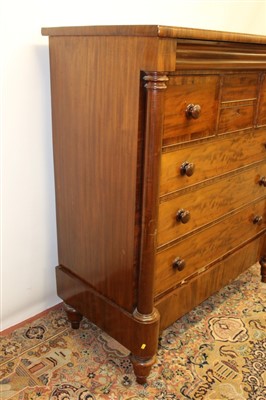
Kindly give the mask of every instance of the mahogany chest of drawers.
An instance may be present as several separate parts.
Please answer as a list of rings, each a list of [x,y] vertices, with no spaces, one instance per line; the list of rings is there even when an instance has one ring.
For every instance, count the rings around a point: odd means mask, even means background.
[[[179,318],[257,261],[261,262],[262,280],[266,281],[265,233],[266,225],[266,37],[250,35],[160,26],[98,26],[94,27],[43,28],[42,33],[49,36],[54,157],[59,261],[56,269],[58,294],[66,304],[66,310],[74,328],[78,328],[83,314],[130,350],[137,381],[144,383],[155,360],[159,332]]]

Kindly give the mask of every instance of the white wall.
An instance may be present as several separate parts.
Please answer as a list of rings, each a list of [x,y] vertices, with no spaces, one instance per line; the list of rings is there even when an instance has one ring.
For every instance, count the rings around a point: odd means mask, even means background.
[[[55,215],[51,136],[50,100],[48,51],[48,38],[41,36],[40,31],[43,26],[118,24],[161,24],[261,34],[266,34],[266,1],[262,0],[222,0],[218,1],[190,0],[177,1],[165,0],[137,0],[129,2],[125,0],[104,0],[100,1],[78,0],[73,1],[63,0],[1,0],[0,16],[1,38],[1,143],[2,185],[1,190],[2,214],[2,257],[1,278],[2,330],[22,321],[52,306],[60,301],[56,295],[54,268],[57,263]]]

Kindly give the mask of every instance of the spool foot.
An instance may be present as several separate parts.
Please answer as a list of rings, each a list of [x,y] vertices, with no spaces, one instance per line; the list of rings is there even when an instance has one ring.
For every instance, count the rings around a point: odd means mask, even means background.
[[[147,381],[147,378],[153,365],[156,361],[156,356],[152,356],[154,357],[148,359],[144,359],[131,355],[131,360],[136,378],[137,383],[144,385]]]

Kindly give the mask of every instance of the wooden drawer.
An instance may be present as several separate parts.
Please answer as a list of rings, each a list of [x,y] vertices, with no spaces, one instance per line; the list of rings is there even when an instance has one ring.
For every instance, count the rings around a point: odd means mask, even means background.
[[[227,74],[222,77],[222,87],[221,102],[237,101],[242,100],[254,99],[257,97],[258,73],[238,73],[236,74]]]
[[[194,145],[185,148],[181,148],[174,151],[162,153],[161,160],[160,195],[164,195],[216,176],[233,170],[257,161],[265,159],[266,155],[265,145],[266,141],[266,134],[265,130],[259,130],[254,133],[246,133],[236,134],[230,137],[207,143]],[[195,167],[194,175],[190,176],[180,174],[180,167],[185,162],[193,163]]]
[[[160,312],[161,317],[160,322],[161,330],[173,323],[179,318],[205,300],[212,294],[216,292],[222,287],[230,282],[251,266],[254,265],[260,256],[265,238],[260,236],[235,252],[219,262],[214,264],[209,268],[200,274],[195,276],[179,285],[178,287],[167,294],[156,299],[155,304],[156,309]]]
[[[213,75],[211,76],[174,76],[170,77],[168,87],[165,94],[164,130],[163,137],[163,145],[182,142],[205,137],[214,136],[217,118],[219,83],[219,76]],[[199,105],[201,109],[200,115],[197,119],[187,116],[186,110],[189,104]]]
[[[258,87],[258,74],[254,73],[238,74],[226,75],[222,77],[221,102],[218,129],[218,134],[236,131],[253,127],[254,122]]]
[[[221,106],[220,114],[218,132],[219,134],[226,133],[247,129],[252,127],[254,122],[255,112],[255,102],[251,100],[251,101],[241,103],[241,102],[232,103]]]
[[[212,226],[208,227],[203,231],[190,236],[186,239],[171,247],[158,253],[157,252],[155,266],[155,296],[173,287],[180,282],[193,274],[198,272],[207,265],[212,263],[250,239],[266,228],[266,219],[265,200],[252,204],[252,205]],[[185,261],[185,267],[181,270],[173,267],[173,262],[178,258]],[[261,224],[256,224],[252,222],[256,216],[262,216],[262,220]]]
[[[266,75],[265,73],[262,77],[261,86],[260,97],[259,104],[259,108],[257,125],[260,126],[266,125]]]
[[[256,167],[219,180],[211,185],[204,186],[199,190],[186,192],[185,194],[170,199],[162,202],[159,206],[158,228],[157,245],[159,246],[175,239],[216,219],[221,217],[225,214],[266,195],[266,189],[261,180],[266,174],[266,167],[260,165]],[[186,221],[189,212],[190,220]],[[184,224],[182,221],[182,215],[184,219]]]

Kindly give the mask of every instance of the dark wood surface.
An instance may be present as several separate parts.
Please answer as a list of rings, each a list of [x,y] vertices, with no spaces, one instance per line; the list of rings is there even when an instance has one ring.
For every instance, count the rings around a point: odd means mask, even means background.
[[[192,187],[194,190],[185,191],[181,194],[178,192],[167,197],[163,197],[159,207],[158,228],[157,245],[160,246],[186,234],[190,232],[198,230],[227,215],[229,216],[236,210],[242,208],[260,198],[264,200],[266,192],[265,186],[259,184],[260,179],[264,176],[265,170],[265,165],[260,162],[258,166],[240,171],[234,174],[226,175],[215,182],[202,184],[200,190],[197,190],[197,186]],[[185,224],[176,219],[177,212],[182,209],[189,211],[190,215],[190,219]]]
[[[202,182],[218,179],[219,175],[224,175],[245,167],[251,164],[265,161],[265,128],[241,131],[219,136],[215,140],[203,142],[189,142],[182,144],[178,147],[174,146],[163,149],[161,164],[161,169],[160,192],[162,196],[196,184],[198,185]],[[192,162],[195,166],[195,171],[192,176],[180,175],[180,167],[184,161]]]
[[[265,243],[266,217],[265,212],[266,146],[266,38],[259,36],[159,26],[111,26],[97,27],[43,28],[42,33],[49,36],[51,75],[52,110],[59,264],[56,269],[58,294],[67,304],[66,310],[73,327],[77,329],[83,314],[130,350],[137,382],[144,383],[155,360],[159,331],[190,310],[258,260],[261,262],[262,278],[265,282]],[[189,211],[189,218],[177,221],[176,213],[181,210]]]
[[[162,296],[157,298],[155,302],[155,306],[160,314],[160,329],[162,330],[166,328],[206,299],[212,294],[228,283],[237,278],[239,274],[254,264],[257,260],[257,255],[262,253],[265,248],[265,238],[262,236],[248,243],[242,248],[237,250],[215,264],[211,264],[199,274],[197,274],[181,281],[176,288]],[[265,278],[266,263],[264,259],[262,266]]]
[[[259,201],[232,214],[201,231],[192,234],[181,240],[164,250],[161,249],[156,258],[155,269],[155,295],[159,294],[173,287],[183,279],[189,277],[206,266],[236,249],[242,247],[245,242],[249,241],[258,234],[264,234],[266,225],[265,196],[264,199]],[[186,261],[186,267],[181,271],[176,271],[172,266],[173,261],[176,257],[180,257]],[[263,220],[260,225],[254,224],[253,220],[257,215],[262,216]]]

